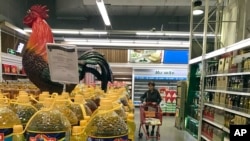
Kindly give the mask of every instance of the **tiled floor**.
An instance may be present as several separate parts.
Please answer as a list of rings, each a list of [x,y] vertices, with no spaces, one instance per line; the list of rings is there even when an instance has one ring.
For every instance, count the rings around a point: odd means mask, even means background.
[[[164,116],[163,119],[163,124],[160,128],[160,136],[161,134],[160,140],[163,141],[196,141],[196,139],[189,135],[186,131],[180,130],[174,127],[175,120],[174,116]],[[135,135],[135,141],[146,141],[145,134],[140,140],[138,137],[138,132],[140,123],[139,114],[139,109],[138,107],[135,111],[135,118],[137,125],[137,129]],[[157,140],[155,139],[150,139],[153,140]]]

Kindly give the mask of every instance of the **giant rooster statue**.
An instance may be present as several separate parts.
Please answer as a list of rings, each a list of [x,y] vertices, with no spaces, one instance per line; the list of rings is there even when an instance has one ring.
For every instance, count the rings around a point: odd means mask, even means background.
[[[48,65],[48,60],[46,50],[46,43],[53,43],[54,41],[52,32],[50,27],[45,20],[48,18],[48,10],[46,6],[38,5],[34,5],[28,10],[27,14],[24,18],[23,23],[32,28],[32,32],[30,36],[26,47],[24,52],[22,61],[24,69],[27,75],[31,82],[35,84],[41,91],[49,91],[50,93],[54,92],[61,93],[63,89],[63,85],[59,83],[53,82],[51,81],[50,76]],[[112,72],[107,62],[101,54],[93,50],[84,52],[78,59],[79,63],[79,78],[81,81],[85,76],[85,72],[89,72],[95,75],[96,78],[102,82],[102,89],[106,92],[108,81],[112,81]],[[66,92],[70,92],[74,89],[75,85],[70,84],[66,86]],[[87,64],[95,65],[99,65],[101,69],[101,73],[96,69],[90,68]]]

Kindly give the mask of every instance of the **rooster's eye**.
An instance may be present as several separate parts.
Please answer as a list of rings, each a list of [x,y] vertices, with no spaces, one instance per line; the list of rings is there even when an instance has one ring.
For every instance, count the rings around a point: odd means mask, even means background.
[[[32,10],[28,10],[27,13],[29,14],[31,11]]]

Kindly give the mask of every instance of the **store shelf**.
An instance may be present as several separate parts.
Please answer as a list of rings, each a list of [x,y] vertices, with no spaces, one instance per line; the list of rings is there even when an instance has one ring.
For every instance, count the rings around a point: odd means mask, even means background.
[[[28,76],[25,74],[20,74],[8,73],[2,73],[2,75],[17,76]]]
[[[201,135],[202,138],[207,141],[212,141],[206,137],[207,136]]]
[[[250,93],[242,92],[229,91],[223,90],[219,90],[209,89],[205,89],[206,92],[216,92],[229,94],[238,95],[246,96],[250,96]]]
[[[230,133],[230,132],[229,128],[225,127],[223,127],[223,131],[228,132],[226,133]]]
[[[203,104],[217,109],[224,110],[224,107],[218,106],[213,104],[207,103],[205,103]]]
[[[206,75],[206,77],[210,77],[223,76],[230,76],[243,75],[250,75],[250,72],[238,72],[236,73],[224,73],[216,74]]]
[[[195,64],[196,63],[201,62],[202,58],[202,56],[200,56],[195,58],[194,58],[189,61],[189,64]]]
[[[204,105],[205,105],[218,109],[226,111],[232,113],[242,116],[249,118],[250,118],[250,114],[245,113],[241,112],[231,109],[216,105],[208,103],[204,103]]]
[[[223,129],[224,126],[220,124],[213,121],[209,120],[205,118],[203,118],[203,122],[204,121],[217,127],[218,128]]]

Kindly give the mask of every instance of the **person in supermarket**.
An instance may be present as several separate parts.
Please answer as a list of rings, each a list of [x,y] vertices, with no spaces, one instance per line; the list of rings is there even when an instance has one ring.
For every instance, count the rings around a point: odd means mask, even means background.
[[[142,95],[140,99],[143,104],[151,104],[155,106],[159,105],[162,100],[161,96],[159,92],[155,87],[155,83],[153,81],[149,81],[151,82],[148,82],[148,87],[149,89]],[[152,137],[154,134],[154,132],[155,126],[152,126],[151,135]],[[149,135],[149,125],[146,125],[147,135]],[[148,110],[150,109],[146,109],[144,110]]]

